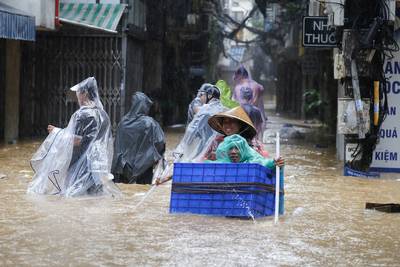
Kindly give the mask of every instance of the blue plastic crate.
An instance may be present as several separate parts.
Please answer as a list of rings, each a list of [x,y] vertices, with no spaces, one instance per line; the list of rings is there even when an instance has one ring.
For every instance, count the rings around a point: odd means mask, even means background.
[[[257,217],[273,215],[275,208],[275,170],[271,170],[258,164],[246,163],[174,163],[174,170],[170,206],[170,213],[188,213],[223,216],[246,217]],[[284,207],[284,196],[281,192],[280,197],[280,202],[279,213],[283,215]],[[284,187],[283,170],[280,176],[280,187],[282,191]]]

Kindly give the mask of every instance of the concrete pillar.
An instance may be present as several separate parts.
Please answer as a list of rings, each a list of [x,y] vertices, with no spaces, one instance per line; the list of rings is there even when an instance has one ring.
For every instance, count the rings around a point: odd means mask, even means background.
[[[18,139],[19,133],[19,111],[20,89],[21,46],[20,41],[12,40],[6,40],[6,64],[5,87],[5,125],[4,134],[5,142],[12,142]]]
[[[345,158],[344,151],[345,153],[345,138],[344,134],[341,134],[337,133],[336,136],[336,149],[337,159],[342,160],[346,159]],[[339,82],[338,84],[338,98],[344,97],[344,86],[342,86]]]

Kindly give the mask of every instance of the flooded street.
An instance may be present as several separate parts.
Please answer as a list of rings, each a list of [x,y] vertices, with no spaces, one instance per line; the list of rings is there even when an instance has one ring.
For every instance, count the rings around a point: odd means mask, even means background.
[[[0,0],[0,266],[63,266],[200,266],[293,266],[400,267],[400,0],[329,0],[279,1],[251,0]],[[192,210],[199,213],[224,214],[218,217],[175,212]],[[344,165],[347,174],[366,175],[375,178],[344,176]],[[176,164],[174,178],[173,159],[188,164]],[[377,173],[391,170],[398,173]],[[219,164],[209,165],[215,159]]]
[[[158,266],[302,266],[400,266],[400,215],[365,210],[365,202],[400,202],[400,182],[396,176],[387,175],[381,179],[364,179],[342,176],[341,163],[335,159],[334,146],[326,148],[317,148],[312,144],[281,144],[281,154],[286,158],[285,177],[285,214],[275,226],[271,217],[253,220],[243,220],[220,217],[169,214],[170,183],[157,187],[140,206],[136,207],[151,186],[119,185],[124,194],[123,199],[99,198],[82,198],[66,199],[55,196],[35,196],[25,194],[33,173],[29,165],[29,158],[41,142],[37,140],[0,147],[0,173],[7,177],[0,179],[0,266],[116,266],[120,265],[139,266],[143,265]],[[169,149],[174,148],[182,133],[167,132],[167,142]],[[267,149],[274,155],[274,144],[267,144]]]

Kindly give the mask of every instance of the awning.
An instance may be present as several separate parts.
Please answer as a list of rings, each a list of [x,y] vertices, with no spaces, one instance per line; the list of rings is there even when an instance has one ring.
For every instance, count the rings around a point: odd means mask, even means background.
[[[1,3],[0,4],[0,38],[31,41],[35,41],[35,17],[26,14],[22,11],[16,9]]]
[[[125,9],[126,5],[124,4],[95,4],[73,3],[60,3],[60,12],[59,21],[79,25],[86,27],[103,30],[108,32],[117,33],[116,29],[119,22]]]

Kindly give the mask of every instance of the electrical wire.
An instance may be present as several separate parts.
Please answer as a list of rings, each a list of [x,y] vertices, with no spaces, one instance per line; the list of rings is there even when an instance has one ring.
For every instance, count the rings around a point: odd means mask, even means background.
[[[370,132],[365,139],[358,139],[357,147],[351,155],[353,159],[347,163],[351,168],[364,171],[368,170],[373,158],[373,153],[379,140],[381,127],[388,114],[388,98],[386,88],[385,88],[388,80],[383,69],[385,61],[394,57],[393,52],[399,51],[399,46],[393,36],[393,30],[387,22],[391,14],[388,4],[383,0],[377,0],[375,4],[374,17],[366,16],[368,14],[369,10],[362,8],[360,0],[351,2],[359,8],[351,26],[352,30],[356,32],[358,36],[362,35],[361,30],[362,27],[367,20],[382,19],[383,23],[379,25],[379,29],[374,39],[373,47],[376,51],[372,61],[369,67],[369,72],[372,76],[367,86],[370,88],[369,95],[371,105],[370,112],[370,116],[373,117],[372,99],[373,95],[372,84],[375,79],[380,82],[379,96],[380,100],[380,109],[378,121],[378,125],[374,126],[371,119]],[[356,46],[355,51],[353,51],[355,56],[360,55],[363,49]],[[360,18],[364,17],[364,21]],[[370,6],[364,4],[364,6]]]

